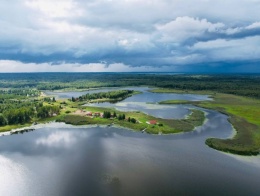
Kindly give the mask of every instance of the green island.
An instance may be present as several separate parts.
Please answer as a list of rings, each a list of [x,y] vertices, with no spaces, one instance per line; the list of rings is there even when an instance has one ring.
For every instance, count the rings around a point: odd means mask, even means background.
[[[226,139],[210,138],[206,140],[206,144],[211,147],[215,149],[236,154],[245,155],[255,155],[259,154],[260,144],[260,123],[259,119],[260,113],[260,100],[252,98],[235,95],[221,93],[211,92],[203,92],[210,95],[214,99],[211,101],[197,101],[175,100],[169,100],[160,102],[160,104],[192,104],[196,106],[215,110],[225,114],[229,116],[229,121],[233,126],[237,133],[234,137],[230,139]],[[151,92],[177,93],[176,92],[182,93],[184,91],[179,91],[168,89],[155,89]],[[194,91],[185,91],[185,93],[194,93]]]
[[[71,101],[75,102],[78,101],[86,101],[89,103],[109,102],[113,102],[113,103],[117,102],[122,101],[127,98],[131,96],[136,94],[140,94],[142,92],[131,90],[119,90],[115,91],[106,92],[92,93],[88,93],[84,95],[77,97],[78,98],[72,97]]]

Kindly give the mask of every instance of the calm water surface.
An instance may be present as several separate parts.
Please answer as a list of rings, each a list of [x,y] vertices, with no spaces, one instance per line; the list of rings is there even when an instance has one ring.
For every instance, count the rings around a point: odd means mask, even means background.
[[[160,105],[155,103],[162,101],[169,100],[188,100],[193,101],[212,100],[206,95],[185,94],[163,93],[153,93],[149,92],[150,88],[144,87],[137,87],[135,88],[125,88],[135,90],[143,92],[142,94],[138,94],[130,97],[120,102],[116,103],[112,103],[104,102],[106,103],[85,104],[88,106],[111,107],[115,108],[121,111],[140,111],[145,113],[159,118],[170,119],[174,118],[179,119],[183,118],[190,113],[190,109],[195,107],[187,105]]]
[[[77,127],[60,123],[52,123],[44,125],[37,125],[35,132],[0,137],[0,195],[25,195],[29,196],[42,195],[126,195],[259,195],[260,189],[259,183],[260,175],[260,157],[244,157],[225,154],[207,147],[204,143],[206,138],[211,137],[227,138],[233,134],[232,126],[228,123],[226,116],[215,111],[205,110],[207,114],[207,121],[202,127],[198,127],[195,131],[183,134],[169,135],[152,135],[135,132],[126,129],[113,127]],[[163,113],[165,107],[157,110]],[[127,100],[133,103],[134,100]]]

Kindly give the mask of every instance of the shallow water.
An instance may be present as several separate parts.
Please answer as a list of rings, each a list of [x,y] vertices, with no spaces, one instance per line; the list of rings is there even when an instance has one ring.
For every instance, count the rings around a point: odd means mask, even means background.
[[[195,101],[202,100],[210,100],[207,95],[186,94],[163,93],[152,93],[147,91],[153,88],[145,87],[116,87],[114,88],[102,88],[94,90],[80,91],[72,91],[62,92],[48,91],[44,91],[45,94],[49,96],[55,96],[59,98],[67,98],[78,97],[85,94],[90,93],[106,92],[125,89],[140,91],[146,94],[140,94],[133,96],[127,99],[131,102],[132,101],[139,100],[139,102],[156,102],[160,101],[173,99],[186,100],[191,100]]]
[[[0,137],[0,195],[25,195],[29,196],[42,195],[118,195],[248,195],[259,195],[260,188],[259,184],[260,174],[259,166],[260,157],[244,157],[222,153],[207,147],[204,143],[207,137],[229,138],[233,133],[233,129],[227,120],[227,116],[211,110],[205,110],[207,114],[207,121],[202,127],[198,127],[195,131],[182,134],[168,135],[151,135],[114,127],[94,127],[66,125],[62,123],[52,123],[44,125],[37,125],[35,131],[22,134]],[[166,108],[155,108],[163,114]],[[131,96],[131,100],[124,100],[128,102],[135,102]]]
[[[106,102],[102,103],[86,104],[86,106],[112,107],[118,110],[123,111],[140,111],[145,113],[159,118],[170,119],[174,118],[177,119],[181,119],[190,114],[190,109],[195,107],[188,105],[163,105],[155,104],[161,101],[170,100],[188,100],[193,101],[212,100],[206,95],[185,94],[165,93],[153,93],[149,92],[150,88],[144,87],[137,87],[135,88],[126,88],[134,90],[141,91],[142,93],[130,97],[120,102],[116,103],[110,103]]]
[[[190,108],[194,108],[192,106],[182,105],[160,105],[154,104],[161,101],[170,100],[188,100],[193,101],[212,100],[206,95],[186,94],[164,93],[152,93],[148,91],[152,88],[144,87],[126,87],[122,88],[103,88],[95,90],[84,91],[78,92],[73,91],[65,92],[61,92],[45,91],[45,94],[51,96],[55,96],[59,98],[65,98],[78,97],[85,94],[90,93],[106,92],[111,91],[125,89],[141,91],[142,93],[130,97],[118,103],[109,103],[107,102],[103,103],[87,104],[87,106],[112,107],[122,111],[140,111],[153,116],[160,118],[170,119],[173,118],[178,119],[185,118],[190,112]]]

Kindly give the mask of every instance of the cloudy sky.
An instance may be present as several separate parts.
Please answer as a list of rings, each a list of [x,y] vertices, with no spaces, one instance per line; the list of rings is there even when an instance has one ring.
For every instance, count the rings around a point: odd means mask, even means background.
[[[144,71],[201,72],[260,72],[260,0],[54,0],[1,0],[0,7],[0,72],[22,72],[71,71],[75,72],[120,71]]]

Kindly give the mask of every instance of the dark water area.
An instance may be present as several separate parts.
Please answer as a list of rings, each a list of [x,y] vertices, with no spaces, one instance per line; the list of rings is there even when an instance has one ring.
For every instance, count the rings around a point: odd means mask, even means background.
[[[207,123],[193,132],[175,135],[165,135],[161,136],[145,134],[115,127],[75,127],[68,125],[55,123],[43,126],[29,133],[0,137],[0,144],[0,195],[109,195],[238,195],[258,195],[260,190],[259,183],[260,172],[259,167],[252,165],[209,148],[203,143],[207,137],[228,137],[232,132],[232,128],[226,120],[226,116],[213,112],[209,112]]]
[[[232,136],[234,132],[225,115],[209,110],[205,110],[207,119],[204,125],[191,132],[172,135],[151,135],[117,127],[95,126],[90,127],[66,125],[62,123],[53,123],[35,126],[36,131],[20,134],[0,137],[0,195],[18,196],[22,195],[31,196],[60,195],[64,196],[79,195],[156,195],[259,195],[260,189],[259,183],[260,175],[260,157],[245,157],[230,155],[208,148],[205,144],[205,140],[210,137],[227,138]],[[135,102],[134,97],[130,97],[126,102]],[[165,108],[157,108],[158,112],[164,112]]]

